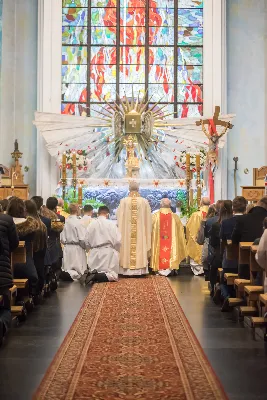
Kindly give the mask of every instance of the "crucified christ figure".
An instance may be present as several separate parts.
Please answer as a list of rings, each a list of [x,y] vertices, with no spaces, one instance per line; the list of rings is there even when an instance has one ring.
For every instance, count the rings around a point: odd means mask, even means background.
[[[219,140],[226,134],[227,130],[232,128],[234,126],[230,122],[224,121],[219,119],[220,107],[216,105],[214,114],[212,119],[201,120],[196,122],[196,126],[202,126],[202,130],[206,137],[208,138],[209,142],[208,141],[209,149],[207,155],[207,162],[209,166],[209,178],[210,198],[213,203],[214,201],[214,175],[217,168],[217,153]],[[217,126],[223,126],[224,130],[220,133],[217,132]],[[208,132],[206,129],[205,124],[209,125],[208,126]]]

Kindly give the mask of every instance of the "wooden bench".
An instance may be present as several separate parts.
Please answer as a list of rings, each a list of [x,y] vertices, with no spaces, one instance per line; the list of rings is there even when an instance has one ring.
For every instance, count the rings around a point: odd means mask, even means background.
[[[18,248],[12,252],[11,257],[11,264],[12,268],[16,263],[26,263],[26,253],[25,242],[20,240]]]
[[[237,299],[238,298],[243,298],[244,296],[244,288],[245,286],[249,286],[251,283],[251,281],[246,279],[245,279],[238,278],[234,280],[235,290]]]
[[[233,286],[234,284],[235,279],[239,278],[238,277],[238,274],[232,273],[226,273],[225,272],[224,277],[226,281],[228,286]]]
[[[239,254],[238,258],[239,264],[250,264],[250,253],[251,247],[253,244],[253,242],[240,242],[239,247]]]
[[[244,288],[247,305],[254,305],[256,304],[254,303],[259,301],[259,296],[264,293],[264,287],[262,286],[256,286],[250,285],[252,286],[245,286]]]

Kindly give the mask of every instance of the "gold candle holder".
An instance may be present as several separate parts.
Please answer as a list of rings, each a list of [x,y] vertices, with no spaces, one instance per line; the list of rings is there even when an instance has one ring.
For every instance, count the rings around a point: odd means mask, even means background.
[[[66,192],[67,177],[66,172],[66,163],[67,159],[65,151],[62,155],[62,169],[61,178],[62,190],[62,194],[63,200],[65,200]]]
[[[76,152],[72,153],[73,172],[73,179],[72,179],[74,191],[73,194],[74,194],[74,198],[76,198],[76,194],[77,180],[77,162],[76,153],[74,153]]]
[[[83,196],[82,185],[80,184],[78,188],[78,204],[81,208],[82,206]]]
[[[190,171],[190,153],[187,153],[186,156],[186,178],[187,194],[187,204],[189,208],[190,202],[190,180],[191,176]]]
[[[198,207],[200,206],[201,202],[201,188],[200,171],[200,154],[197,154],[196,157],[196,163],[197,181],[197,203]]]

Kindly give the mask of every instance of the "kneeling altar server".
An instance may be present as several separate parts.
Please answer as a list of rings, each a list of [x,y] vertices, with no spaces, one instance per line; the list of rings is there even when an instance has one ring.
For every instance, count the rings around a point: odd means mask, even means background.
[[[97,282],[118,281],[119,265],[119,252],[121,240],[121,235],[116,225],[113,221],[107,219],[109,215],[109,209],[105,206],[100,206],[98,212],[98,218],[88,225],[85,241],[86,247],[90,250],[88,260],[89,272],[82,283]]]
[[[186,258],[186,243],[184,231],[184,228],[178,216],[171,211],[171,202],[168,198],[161,199],[160,210],[152,215],[152,245],[151,260],[150,264],[153,271],[157,272],[161,275],[168,276],[174,270],[178,270],[182,260]]]
[[[60,278],[64,280],[76,280],[80,278],[83,274],[87,268],[87,262],[85,242],[86,229],[84,227],[81,223],[81,219],[79,217],[80,210],[78,204],[70,204],[69,209],[70,215],[67,219],[62,233],[61,234],[61,242],[64,246],[63,253],[63,264],[61,273]]]

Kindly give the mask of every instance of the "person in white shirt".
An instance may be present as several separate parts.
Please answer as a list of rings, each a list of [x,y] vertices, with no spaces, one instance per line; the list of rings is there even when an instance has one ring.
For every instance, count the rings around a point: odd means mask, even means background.
[[[61,234],[61,242],[64,246],[63,253],[63,262],[62,271],[60,277],[63,280],[71,281],[79,279],[83,274],[87,268],[87,260],[85,246],[85,239],[86,231],[85,227],[81,223],[81,219],[79,218],[80,210],[78,204],[70,204],[69,209],[70,215],[67,219],[63,230]]]
[[[82,225],[87,229],[89,225],[92,221],[93,207],[90,205],[85,205],[83,210],[84,214],[81,220]]]
[[[89,271],[85,281],[80,283],[98,282],[117,281],[119,272],[119,253],[121,241],[121,235],[116,225],[113,221],[108,220],[109,214],[109,209],[105,206],[100,206],[98,212],[98,218],[89,224],[85,239],[86,248],[90,250],[88,260]]]

